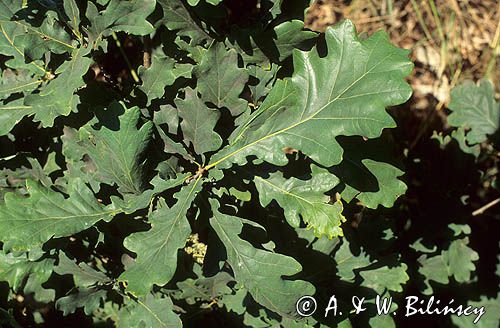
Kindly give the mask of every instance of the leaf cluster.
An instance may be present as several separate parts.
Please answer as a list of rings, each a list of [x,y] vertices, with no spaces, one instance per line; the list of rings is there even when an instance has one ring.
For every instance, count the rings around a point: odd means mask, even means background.
[[[383,130],[397,126],[386,108],[404,103],[412,93],[404,78],[413,70],[407,51],[393,46],[383,31],[361,38],[350,21],[341,22],[320,35],[304,28],[303,17],[306,1],[262,0],[243,18],[235,1],[205,0],[158,0],[132,1],[110,0],[26,1],[0,0],[0,196],[0,279],[9,285],[9,303],[33,294],[32,322],[43,323],[41,304],[53,304],[65,316],[80,314],[96,323],[128,327],[181,326],[191,313],[224,313],[226,322],[256,326],[320,325],[314,318],[299,321],[294,304],[303,295],[319,294],[320,281],[311,270],[321,267],[317,261],[327,259],[324,272],[336,272],[335,281],[365,287],[368,294],[400,292],[409,278],[407,265],[396,261],[399,256],[378,258],[363,245],[342,237],[351,235],[346,207],[358,204],[368,209],[391,208],[407,187],[400,178],[404,173]],[[450,276],[458,282],[469,281],[477,255],[468,245],[467,236],[458,235],[441,253],[423,250],[421,274],[429,281],[447,282]],[[467,135],[472,143],[489,131],[474,132]],[[350,325],[348,316],[334,319]],[[12,320],[10,311],[0,317]],[[129,47],[141,49],[134,56]],[[117,74],[110,62],[121,69]],[[376,327],[377,317],[369,320]]]

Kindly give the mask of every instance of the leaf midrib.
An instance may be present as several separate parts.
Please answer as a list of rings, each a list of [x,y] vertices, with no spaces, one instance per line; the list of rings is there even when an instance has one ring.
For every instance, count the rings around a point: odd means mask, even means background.
[[[43,82],[43,80],[34,80],[36,81],[32,81],[22,84],[15,85],[15,86],[10,88],[4,89],[0,89],[0,92],[3,93],[12,93],[17,90],[20,89],[22,92],[22,89],[26,87],[34,84],[38,84]]]
[[[184,211],[185,207],[187,211],[187,206],[191,206],[191,202],[189,201],[201,178],[201,176],[194,181],[193,186],[184,199],[175,218],[170,226],[170,229],[167,234],[164,241],[155,251],[151,256],[147,256],[144,261],[149,262],[145,270],[147,273],[153,264],[152,259],[158,256],[159,252],[162,251],[165,246],[170,240],[172,233],[175,229],[174,229],[181,218],[186,217],[181,215]],[[166,232],[160,228],[158,231],[151,233],[149,230],[148,237],[143,240],[146,240],[152,238],[159,233]],[[132,248],[131,250],[135,252]]]
[[[24,53],[15,45],[13,41],[7,34],[3,26],[2,22],[6,22],[8,23],[12,21],[6,21],[0,20],[0,28],[2,32],[2,33],[13,48],[24,58],[25,58]],[[44,74],[47,73],[45,69],[37,64],[33,61],[29,63],[34,66],[43,72]]]
[[[233,249],[233,252],[236,254],[237,258],[241,258],[243,256],[237,250],[232,241],[227,234],[218,220],[215,220],[221,232],[222,231],[224,235],[224,236],[229,243]],[[278,307],[266,296],[262,293],[258,293],[260,288],[258,285],[254,285],[255,291],[260,295],[267,300],[267,301],[272,307],[274,311],[279,312]],[[246,270],[249,276],[252,276],[251,272],[246,263],[246,261],[242,260],[242,262],[238,261],[238,263],[242,263]],[[273,288],[273,292],[283,294],[285,294],[278,291],[274,289]],[[214,217],[216,217],[216,212],[214,212]],[[246,284],[244,284],[245,288],[247,288]],[[248,256],[245,257],[249,258]],[[265,286],[262,287],[266,288]]]
[[[19,21],[13,21],[0,19],[0,23],[7,23],[12,22],[22,26],[27,29],[45,38],[47,38],[68,48],[72,49],[76,49],[77,48],[65,42],[55,38],[49,35],[39,31],[36,29]]]
[[[383,62],[388,58],[394,54],[391,51],[389,54],[379,61],[376,65],[372,66],[369,70],[365,72],[357,79],[353,82],[335,97],[334,99],[330,100],[311,115],[306,118],[295,123],[290,126],[277,131],[267,135],[240,148],[234,151],[206,167],[207,170],[218,165],[227,159],[252,146],[265,140],[273,137],[296,127],[312,119],[326,108],[335,102],[344,94],[348,91],[361,80]],[[345,118],[337,118],[340,119],[347,119]]]

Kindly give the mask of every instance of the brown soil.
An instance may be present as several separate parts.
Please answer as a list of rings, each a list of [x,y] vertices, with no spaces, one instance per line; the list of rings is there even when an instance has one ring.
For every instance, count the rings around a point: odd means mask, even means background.
[[[352,19],[360,33],[365,32],[369,34],[381,29],[386,30],[392,41],[400,47],[410,49],[412,59],[415,63],[415,69],[409,80],[414,90],[413,107],[419,109],[437,108],[438,110],[447,105],[451,88],[465,79],[479,80],[483,77],[488,77],[497,85],[500,80],[500,71],[497,66],[499,53],[500,25],[500,2],[496,0],[355,0],[351,1],[333,0],[318,0],[307,11],[306,24],[310,29],[321,31],[345,18]]]

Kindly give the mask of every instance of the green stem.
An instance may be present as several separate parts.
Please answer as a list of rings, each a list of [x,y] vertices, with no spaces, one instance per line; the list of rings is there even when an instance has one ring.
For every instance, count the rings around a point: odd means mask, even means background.
[[[112,35],[113,39],[114,39],[116,44],[120,51],[130,71],[132,77],[135,82],[139,84],[140,80],[135,70],[132,66],[125,52],[122,47],[121,43],[118,38],[115,32],[113,30]]]
[[[439,16],[434,0],[429,0],[429,2],[436,24],[439,36],[440,36],[441,42],[444,44],[446,42],[442,26]]]
[[[416,4],[415,0],[410,0],[411,3],[414,9],[418,19],[419,23],[424,31],[424,33],[429,41],[433,41],[432,35],[431,34],[424,20],[421,12],[419,8],[417,2]]]

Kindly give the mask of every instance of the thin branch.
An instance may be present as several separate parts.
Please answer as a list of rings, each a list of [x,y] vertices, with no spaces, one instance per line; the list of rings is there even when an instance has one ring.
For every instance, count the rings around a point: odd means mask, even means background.
[[[115,32],[112,32],[112,36],[116,43],[116,44],[120,51],[130,71],[132,77],[135,82],[139,84],[140,80],[135,70],[132,66],[125,52],[122,47],[121,43],[118,38]]]
[[[472,215],[475,216],[482,214],[488,209],[499,203],[500,203],[500,197],[490,202],[478,209],[472,212]]]

